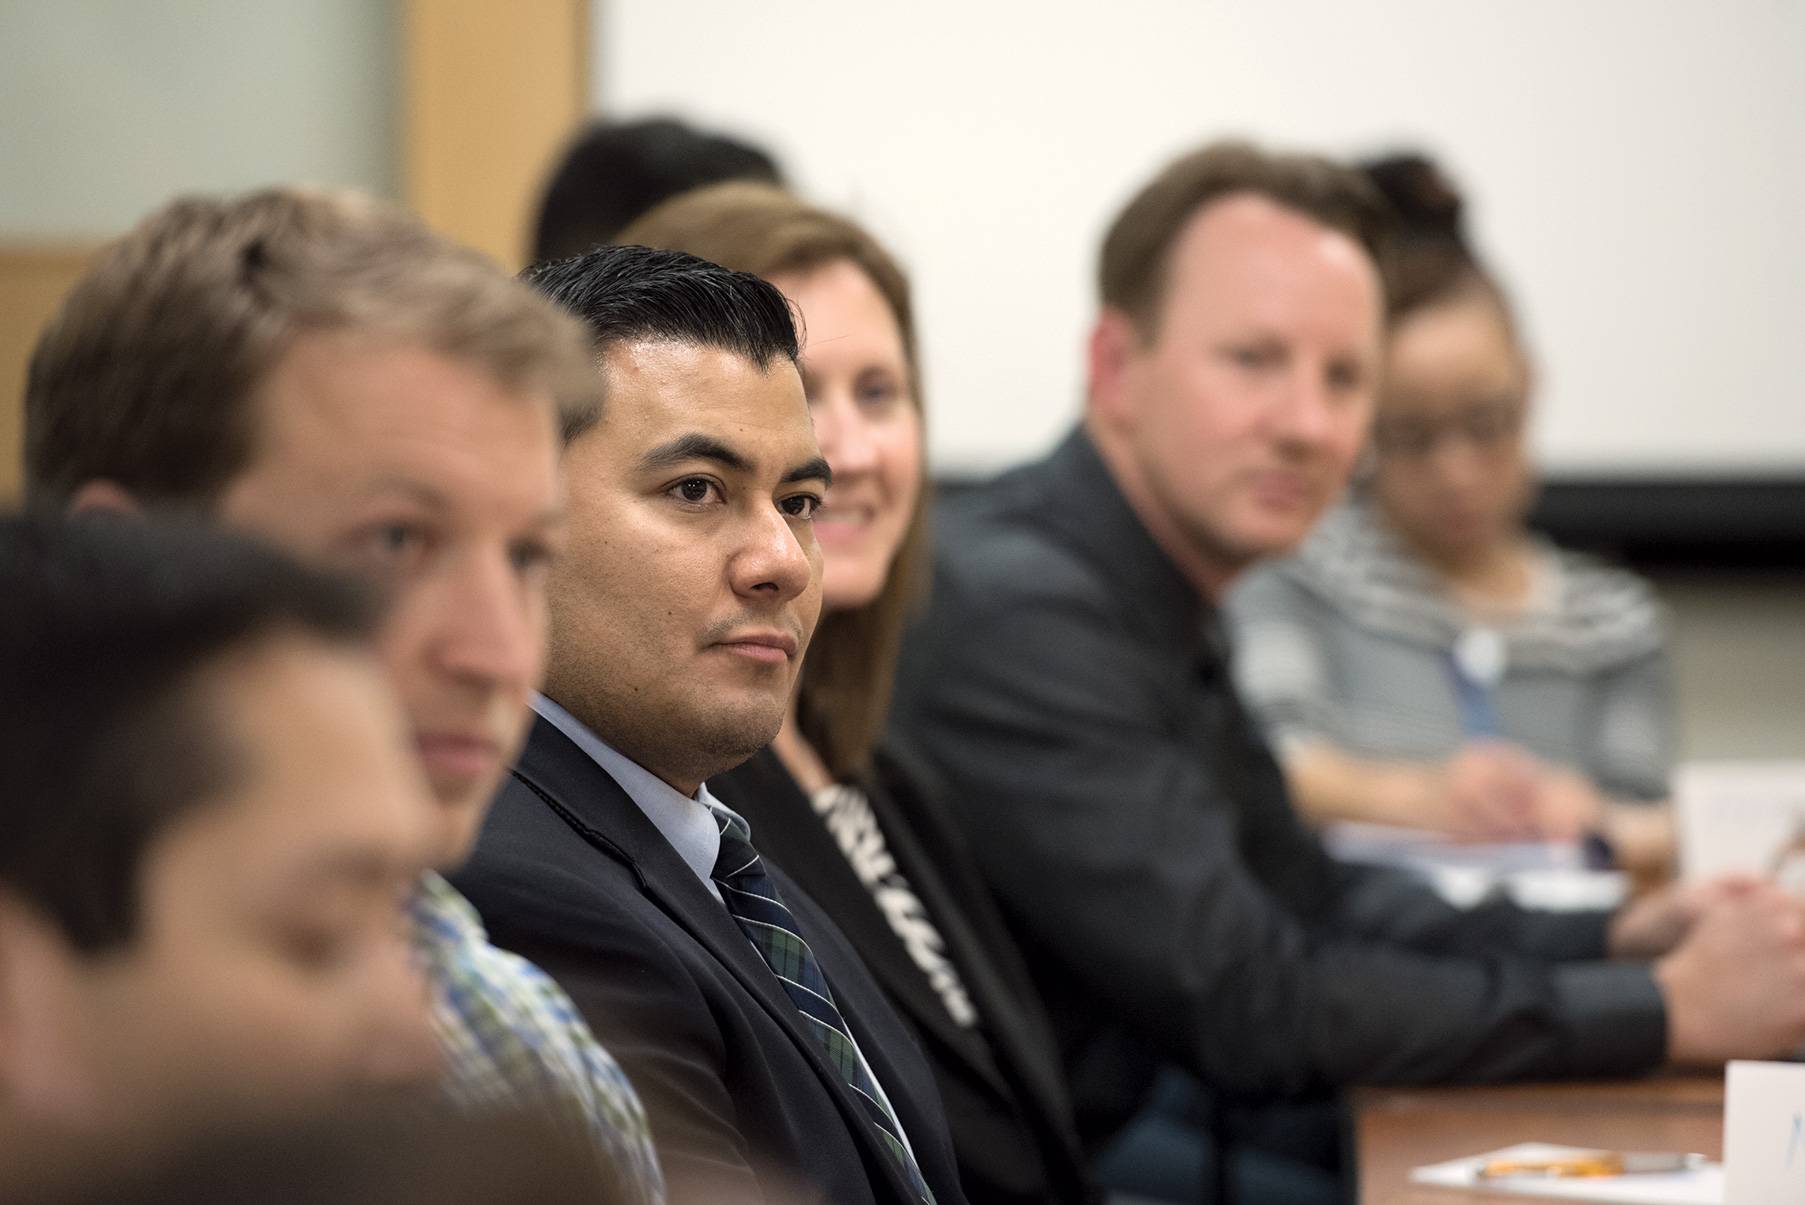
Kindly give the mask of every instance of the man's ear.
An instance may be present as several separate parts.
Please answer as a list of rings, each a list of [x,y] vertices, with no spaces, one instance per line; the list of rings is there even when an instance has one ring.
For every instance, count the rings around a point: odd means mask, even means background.
[[[1087,344],[1087,399],[1089,408],[1096,418],[1110,424],[1118,423],[1127,417],[1131,391],[1126,386],[1126,379],[1142,340],[1133,320],[1120,309],[1105,307],[1098,315]]]
[[[136,517],[144,511],[137,499],[123,487],[108,479],[95,479],[87,482],[77,489],[69,502],[68,510],[71,515],[89,514],[99,512]]]

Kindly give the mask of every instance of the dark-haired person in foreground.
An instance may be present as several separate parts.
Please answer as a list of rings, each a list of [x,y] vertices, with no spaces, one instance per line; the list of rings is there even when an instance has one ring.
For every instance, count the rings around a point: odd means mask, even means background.
[[[790,309],[768,283],[681,253],[613,246],[531,270],[529,282],[585,320],[593,336],[605,395],[600,421],[568,446],[570,547],[550,576],[552,654],[538,721],[458,883],[481,908],[496,938],[554,973],[620,1057],[644,1097],[674,1199],[727,1203],[777,1199],[953,1205],[962,1198],[934,1080],[910,1034],[847,941],[818,906],[758,854],[758,833],[710,795],[706,781],[758,752],[778,734],[820,611],[822,560],[811,523],[832,478],[813,433]]]
[[[900,640],[930,567],[924,405],[908,279],[884,247],[855,223],[766,185],[738,182],[692,191],[657,208],[623,232],[622,241],[683,250],[766,278],[796,305],[805,333],[801,371],[818,441],[835,481],[814,527],[824,555],[823,613],[782,729],[773,745],[710,783],[714,794],[749,820],[763,850],[828,910],[918,1035],[941,1090],[966,1195],[976,1205],[1068,1205],[1092,1198],[1050,1027],[1018,952],[932,778],[908,750],[880,744]]]
[[[434,867],[447,870],[464,861],[496,784],[524,735],[528,697],[543,673],[546,570],[561,533],[560,434],[592,419],[596,387],[581,326],[477,254],[442,239],[408,216],[359,197],[277,188],[233,198],[184,197],[150,217],[95,262],[42,335],[30,365],[25,403],[27,498],[46,508],[179,511],[257,533],[308,561],[353,573],[377,586],[388,604],[379,646],[431,789]],[[658,1201],[660,1179],[635,1094],[550,978],[488,942],[477,915],[441,876],[426,874],[411,904],[414,937],[428,975],[452,1093],[472,1109],[547,1102],[593,1138],[608,1178],[621,1177],[630,1199]]]
[[[362,597],[257,546],[196,529],[41,516],[0,518],[0,865],[0,1186],[14,1188],[107,1158],[148,1157],[198,1130],[315,1107],[359,1085],[427,1083],[438,1068],[424,986],[398,924],[398,902],[431,853],[426,788],[374,649],[372,616]]]
[[[1184,156],[1141,189],[1112,223],[1101,256],[1101,311],[1090,338],[1085,419],[1054,453],[947,507],[930,609],[904,648],[894,722],[951,779],[972,844],[1003,901],[1063,1039],[1080,1114],[1094,1140],[1106,1139],[1141,1103],[1158,1065],[1175,1063],[1224,1093],[1291,1098],[1354,1084],[1628,1075],[1661,1065],[1780,1055],[1805,1041],[1805,929],[1798,904],[1774,889],[1726,890],[1697,922],[1670,896],[1620,913],[1543,914],[1496,902],[1459,912],[1411,877],[1334,862],[1291,808],[1283,776],[1234,693],[1215,609],[1224,590],[1250,564],[1292,549],[1343,490],[1372,414],[1385,306],[1375,251],[1383,210],[1363,179],[1326,161],[1229,143]]]

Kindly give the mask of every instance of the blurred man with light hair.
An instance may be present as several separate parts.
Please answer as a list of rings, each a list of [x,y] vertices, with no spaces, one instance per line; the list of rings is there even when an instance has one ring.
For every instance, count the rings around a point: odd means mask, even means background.
[[[29,369],[26,402],[27,497],[54,508],[187,512],[255,533],[315,563],[352,572],[377,585],[389,604],[380,642],[390,679],[406,710],[411,741],[432,791],[433,865],[450,870],[466,859],[493,791],[521,742],[544,663],[546,570],[562,539],[561,441],[596,421],[595,381],[581,327],[477,254],[444,240],[399,211],[356,197],[277,188],[233,198],[183,197],[151,217],[99,258],[43,334]],[[529,963],[491,947],[472,908],[437,875],[426,875],[412,903],[413,929],[434,990],[434,1008],[457,1096],[475,1106],[548,1100],[586,1127],[638,1199],[659,1200],[662,1185],[636,1096],[553,982]]]

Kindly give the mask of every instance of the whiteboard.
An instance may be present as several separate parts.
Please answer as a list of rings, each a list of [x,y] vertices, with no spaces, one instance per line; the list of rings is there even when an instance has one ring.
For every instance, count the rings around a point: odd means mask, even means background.
[[[1033,454],[1058,437],[1080,410],[1082,338],[1094,314],[1093,262],[1103,228],[1128,195],[1176,153],[1223,134],[1349,155],[1418,146],[1444,159],[1469,196],[1472,229],[1520,303],[1540,382],[1534,439],[1550,472],[1630,477],[1799,473],[1805,464],[1805,143],[1805,0],[1374,0],[1356,5],[1315,2],[918,0],[906,5],[819,0],[599,0],[594,35],[596,109],[625,117],[666,110],[731,129],[771,147],[806,193],[861,218],[902,256],[917,285],[933,454],[940,473],[984,472]]]

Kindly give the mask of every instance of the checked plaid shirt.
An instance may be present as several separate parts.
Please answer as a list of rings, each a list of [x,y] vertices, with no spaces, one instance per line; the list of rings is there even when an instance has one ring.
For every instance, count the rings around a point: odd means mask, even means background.
[[[475,909],[440,875],[425,874],[410,906],[416,944],[432,988],[433,1024],[448,1058],[451,1094],[466,1108],[535,1104],[549,1105],[583,1126],[632,1193],[635,1205],[663,1205],[664,1187],[641,1102],[615,1060],[599,1046],[564,991],[535,965],[490,944]]]

